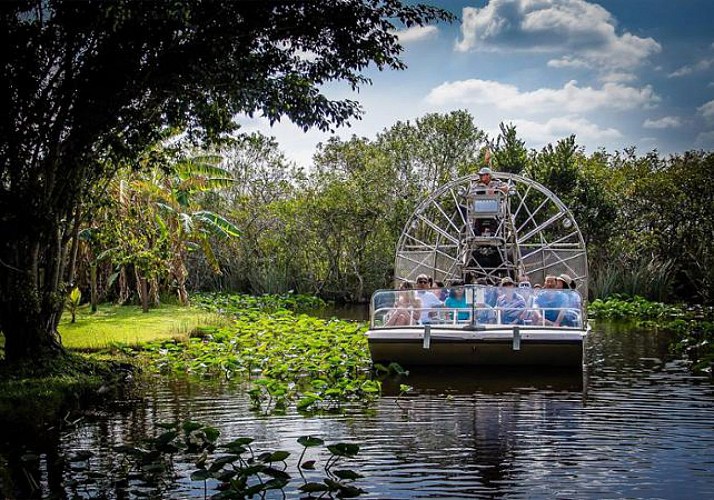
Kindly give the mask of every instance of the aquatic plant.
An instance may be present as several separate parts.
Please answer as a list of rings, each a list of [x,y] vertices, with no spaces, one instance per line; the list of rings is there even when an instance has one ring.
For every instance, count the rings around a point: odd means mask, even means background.
[[[658,329],[670,332],[677,337],[672,349],[675,355],[684,356],[692,365],[693,371],[701,371],[711,374],[714,367],[714,308],[697,305],[686,306],[666,304],[659,302],[652,302],[638,296],[632,297],[621,295],[614,295],[604,300],[597,299],[589,304],[588,311],[591,317],[600,318],[634,320],[638,326],[651,329]]]
[[[345,401],[369,401],[379,394],[381,386],[379,381],[370,379],[371,364],[365,334],[365,326],[359,323],[336,320],[324,320],[286,310],[278,297],[223,296],[204,296],[194,302],[209,309],[234,317],[231,326],[199,329],[187,342],[169,340],[145,344],[140,351],[150,368],[162,373],[191,375],[245,381],[249,383],[248,393],[254,410],[269,413],[284,411],[290,403],[295,403],[298,410],[306,412],[339,410]],[[296,308],[315,304],[309,301],[292,297],[289,305]]]
[[[645,320],[667,319],[679,317],[683,315],[681,308],[660,302],[656,302],[650,301],[640,296],[629,296],[618,294],[614,294],[605,299],[597,299],[589,303],[588,308],[588,315],[593,318]]]
[[[113,447],[115,454],[108,471],[104,460],[91,450],[77,450],[69,459],[74,474],[65,484],[68,492],[80,499],[105,491],[113,491],[117,496],[157,498],[170,495],[170,490],[182,481],[175,480],[188,473],[191,483],[202,483],[203,497],[219,500],[261,497],[271,490],[285,490],[296,474],[288,472],[290,452],[281,450],[259,452],[253,448],[254,439],[250,437],[239,437],[224,443],[219,443],[220,431],[214,427],[193,421],[159,423],[155,426],[158,433],[135,444],[124,444]],[[337,465],[346,459],[355,458],[361,448],[357,444],[340,442],[328,445],[320,438],[313,436],[302,436],[296,440],[304,448],[294,466],[303,484],[295,488],[309,498],[318,493],[321,498],[348,498],[360,496],[364,491],[353,483],[363,476],[350,469],[338,469]],[[323,473],[318,473],[316,465],[319,455],[323,455]],[[307,449],[314,449],[315,458],[306,461]],[[101,461],[105,472],[95,473]],[[191,491],[189,496],[196,497],[196,491]]]
[[[239,316],[246,312],[257,310],[263,312],[271,313],[285,309],[295,312],[306,312],[321,309],[327,305],[325,301],[318,297],[307,295],[290,293],[280,294],[268,294],[258,295],[215,293],[198,293],[191,298],[193,304],[210,311],[235,316]]]

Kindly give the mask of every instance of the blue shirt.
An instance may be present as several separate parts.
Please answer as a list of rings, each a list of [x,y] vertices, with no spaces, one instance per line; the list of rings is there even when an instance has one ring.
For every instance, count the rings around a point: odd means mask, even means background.
[[[569,298],[565,294],[555,290],[548,290],[543,292],[536,298],[535,302],[538,307],[544,309],[544,313],[545,319],[551,322],[556,321],[560,313],[560,309],[568,307]]]
[[[501,322],[504,324],[512,324],[520,322],[520,317],[526,307],[525,299],[519,294],[515,292],[504,292],[506,293],[498,297],[497,306],[501,311]]]
[[[446,298],[445,305],[447,308],[460,309],[465,309],[469,308],[464,295],[459,299],[453,297]],[[456,318],[460,321],[464,321],[469,319],[469,311],[459,311]]]

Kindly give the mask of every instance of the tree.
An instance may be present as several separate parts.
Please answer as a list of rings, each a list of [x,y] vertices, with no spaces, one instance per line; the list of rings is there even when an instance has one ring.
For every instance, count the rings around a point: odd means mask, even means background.
[[[528,166],[528,151],[523,140],[518,138],[515,124],[499,124],[500,132],[493,150],[493,156],[492,161],[495,168],[500,171],[519,174]]]
[[[112,175],[117,166],[132,164],[136,156],[159,138],[162,127],[187,129],[192,137],[214,139],[235,128],[237,113],[262,114],[272,123],[286,117],[305,129],[337,127],[360,113],[358,102],[328,99],[319,89],[326,81],[341,80],[356,88],[369,82],[361,72],[371,63],[382,69],[404,69],[395,27],[421,25],[436,20],[451,20],[449,13],[423,5],[404,5],[400,0],[365,0],[239,1],[203,0],[105,1],[21,0],[0,3],[0,108],[4,110],[0,120],[0,235],[0,329],[5,337],[6,362],[40,362],[63,353],[57,330],[66,291],[68,252],[75,221],[83,215],[76,209],[93,184]]]
[[[455,111],[447,114],[429,114],[416,120],[414,124],[399,122],[378,136],[377,141],[379,147],[387,153],[397,169],[399,177],[398,181],[403,183],[410,192],[415,190],[422,194],[431,192],[437,187],[457,177],[471,172],[476,164],[481,150],[485,143],[486,134],[474,125],[472,116],[467,111]]]

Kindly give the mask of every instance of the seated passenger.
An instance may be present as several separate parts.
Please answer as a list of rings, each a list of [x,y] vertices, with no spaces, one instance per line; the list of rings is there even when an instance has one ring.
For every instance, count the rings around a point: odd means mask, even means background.
[[[495,307],[498,297],[498,292],[497,288],[492,286],[487,278],[478,278],[476,281],[477,284],[484,286],[484,302],[491,307]]]
[[[568,275],[564,273],[558,276],[558,281],[563,282],[563,288],[569,292],[565,293],[567,299],[567,308],[562,322],[560,323],[564,326],[569,326],[573,327],[580,326],[581,320],[582,300],[580,294],[576,291],[577,283]]]
[[[444,281],[437,281],[435,280],[432,285],[432,292],[440,301],[444,302],[449,296],[449,289],[445,287]]]
[[[559,291],[557,282],[558,280],[556,276],[548,275],[545,279],[543,291],[539,293],[535,300],[535,305],[542,310],[542,320],[545,325],[561,326],[565,317],[568,300],[567,296],[561,291]]]
[[[515,291],[515,282],[509,277],[504,277],[501,281],[501,295],[497,298],[496,307],[500,310],[501,320],[501,324],[522,324],[521,316],[526,308],[526,303],[524,298]]]
[[[484,302],[474,302],[474,310],[475,322],[483,324],[495,324],[497,319],[497,315],[495,310],[490,306]]]
[[[453,288],[449,292],[449,294],[444,303],[445,307],[451,309],[459,309],[456,315],[457,321],[468,321],[470,316],[469,311],[469,306],[466,300],[463,286],[458,286]],[[452,322],[454,317],[453,311],[448,311],[446,318],[449,322]]]
[[[397,293],[397,299],[394,304],[394,309],[385,324],[387,326],[405,326],[417,323],[420,315],[421,303],[414,295],[411,283],[405,282]]]
[[[522,295],[526,303],[526,308],[521,316],[521,320],[526,324],[537,323],[538,316],[534,309],[534,305],[535,297],[533,288],[531,286],[530,280],[525,275],[519,278],[518,284],[519,294]]]
[[[434,295],[430,289],[429,279],[427,275],[422,274],[417,277],[417,289],[416,296],[421,305],[420,323],[425,324],[431,323],[437,317],[437,309],[443,307],[443,303]]]

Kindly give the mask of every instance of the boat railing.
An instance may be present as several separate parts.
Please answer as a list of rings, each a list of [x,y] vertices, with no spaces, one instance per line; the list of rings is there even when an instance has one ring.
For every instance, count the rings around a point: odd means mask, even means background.
[[[512,288],[502,290],[498,287],[466,287],[462,290],[470,302],[456,306],[450,306],[444,301],[439,301],[440,305],[429,307],[423,307],[414,290],[380,290],[373,295],[370,311],[370,327],[375,328],[393,328],[431,324],[446,327],[463,328],[468,326],[487,325],[514,325],[572,329],[582,329],[585,322],[581,298],[577,291],[569,290],[531,290],[527,297],[523,299],[525,306],[520,303],[498,303],[497,297],[512,292]],[[487,304],[486,297],[491,301],[496,301],[494,306]],[[549,307],[554,301],[558,307]],[[421,293],[432,293],[430,290]]]

